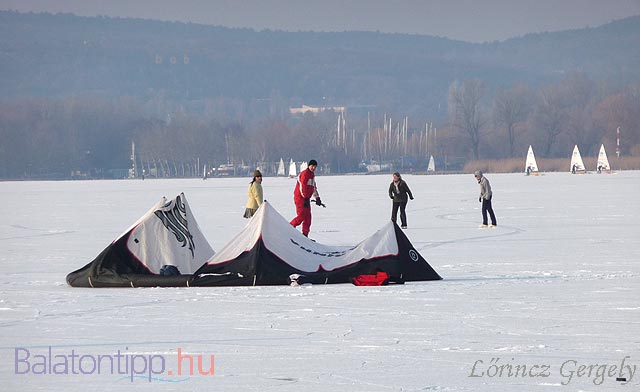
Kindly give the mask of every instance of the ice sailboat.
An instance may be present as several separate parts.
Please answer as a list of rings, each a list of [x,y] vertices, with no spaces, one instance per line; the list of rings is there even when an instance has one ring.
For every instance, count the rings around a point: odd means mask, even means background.
[[[577,145],[576,144],[573,150],[571,161],[570,170],[572,174],[585,174],[586,170]]]
[[[429,161],[427,169],[428,174],[429,173],[435,173],[435,162],[433,156],[434,155],[431,155]]]
[[[285,168],[283,159],[281,157],[279,164],[277,172],[277,176],[285,176]]]
[[[289,170],[289,178],[296,178],[297,176],[297,172],[296,163],[292,160],[290,161]]]
[[[610,165],[607,156],[604,146],[604,144],[602,144],[600,149],[599,151],[596,169],[598,174],[602,173],[603,172],[608,173],[612,173]]]
[[[531,145],[530,144],[528,151],[525,164],[525,171],[526,175],[538,175],[539,170],[537,164],[533,150]]]

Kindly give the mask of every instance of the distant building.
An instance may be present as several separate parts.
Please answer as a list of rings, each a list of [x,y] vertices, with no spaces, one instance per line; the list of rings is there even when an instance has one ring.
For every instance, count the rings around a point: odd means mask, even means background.
[[[346,112],[347,108],[343,106],[327,107],[317,107],[302,105],[302,107],[296,108],[289,108],[291,115],[303,115],[309,112],[316,114],[326,111],[332,111],[342,113]]]

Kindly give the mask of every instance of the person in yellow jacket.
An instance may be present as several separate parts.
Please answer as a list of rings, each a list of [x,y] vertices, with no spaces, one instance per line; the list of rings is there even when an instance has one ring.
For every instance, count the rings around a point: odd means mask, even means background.
[[[252,181],[248,189],[248,200],[246,204],[246,210],[245,208],[244,218],[250,218],[254,215],[256,211],[263,202],[262,176],[261,172],[259,170],[255,170]]]

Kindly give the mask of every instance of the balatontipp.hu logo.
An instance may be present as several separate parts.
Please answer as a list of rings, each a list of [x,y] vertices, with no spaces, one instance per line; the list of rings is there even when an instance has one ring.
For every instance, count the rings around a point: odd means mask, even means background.
[[[179,347],[176,353],[166,354],[145,354],[129,352],[126,346],[124,351],[118,350],[113,354],[97,354],[81,352],[75,349],[64,350],[50,346],[42,349],[18,347],[14,348],[14,375],[62,376],[75,375],[81,376],[102,375],[119,376],[119,380],[128,378],[132,382],[136,379],[144,378],[149,382],[156,381],[174,382],[187,380],[190,376],[214,376],[214,355],[195,354],[185,352]]]

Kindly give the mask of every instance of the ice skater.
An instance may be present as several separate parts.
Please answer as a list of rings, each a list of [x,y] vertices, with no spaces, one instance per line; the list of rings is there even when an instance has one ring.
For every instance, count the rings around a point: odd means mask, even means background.
[[[482,216],[483,220],[482,224],[479,228],[492,228],[498,225],[496,219],[491,203],[492,197],[492,191],[489,180],[485,177],[483,175],[482,171],[478,170],[473,174],[480,185],[480,195],[479,200],[482,204]],[[487,211],[491,218],[491,225],[488,225]]]
[[[395,223],[397,219],[398,208],[400,210],[401,228],[406,229],[407,227],[407,221],[405,209],[408,202],[407,195],[409,199],[414,200],[413,196],[406,182],[402,178],[399,172],[393,172],[393,180],[389,187],[389,197],[393,200],[391,220]]]

